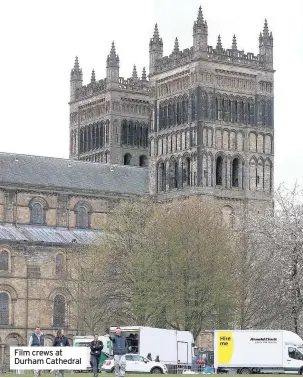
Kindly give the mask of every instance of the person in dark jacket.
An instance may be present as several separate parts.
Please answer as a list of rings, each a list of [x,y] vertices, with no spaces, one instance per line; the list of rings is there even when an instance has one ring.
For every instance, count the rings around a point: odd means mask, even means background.
[[[121,329],[117,328],[114,336],[109,336],[110,339],[113,343],[113,350],[115,369],[115,376],[118,377],[124,377],[125,375],[126,363],[126,356],[128,345],[125,336],[121,335]]]
[[[40,329],[40,327],[36,327],[35,331],[34,332],[31,336],[29,340],[28,346],[31,347],[38,347],[45,346],[45,341],[44,336]],[[40,377],[41,373],[41,370],[37,369],[35,369],[34,372],[34,376],[36,377]]]
[[[90,353],[91,357],[91,361],[90,361],[93,368],[93,376],[96,377],[98,376],[98,370],[99,360],[101,356],[101,353],[103,349],[103,342],[98,340],[98,334],[95,334],[94,336],[94,340],[91,342],[90,347],[91,351]]]
[[[61,347],[70,346],[68,339],[64,334],[64,332],[63,330],[59,330],[57,331],[57,335],[55,338],[53,342],[53,346],[56,347]],[[55,374],[55,377],[58,377],[58,373],[60,372],[61,376],[64,377],[65,370],[54,370]]]
[[[66,346],[70,346],[68,339],[64,334],[64,331],[62,330],[58,330],[57,333],[57,335],[54,340],[53,345],[54,346],[59,346],[61,347]]]

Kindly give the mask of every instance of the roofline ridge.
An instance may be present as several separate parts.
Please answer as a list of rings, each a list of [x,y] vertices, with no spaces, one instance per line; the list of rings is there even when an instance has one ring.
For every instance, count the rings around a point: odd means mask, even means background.
[[[67,158],[61,157],[46,156],[40,155],[36,155],[20,153],[2,152],[0,150],[0,156],[6,155],[9,156],[15,157],[20,156],[34,158],[49,159],[60,160],[64,161],[68,163],[83,164],[90,164],[91,166],[106,167],[104,166],[112,167],[116,167],[125,169],[127,166],[127,169],[148,169],[148,167],[143,167],[127,165],[122,165],[115,163],[92,162],[88,161],[84,161],[76,159]]]

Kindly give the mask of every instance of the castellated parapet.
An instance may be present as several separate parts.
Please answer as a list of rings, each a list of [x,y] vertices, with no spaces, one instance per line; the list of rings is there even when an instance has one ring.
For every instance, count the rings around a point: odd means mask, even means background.
[[[223,48],[220,35],[218,37],[216,48],[208,45],[208,26],[206,21],[204,20],[201,7],[200,6],[197,19],[194,23],[193,30],[193,46],[182,51],[179,50],[178,41],[176,38],[174,49],[169,56],[163,56],[163,42],[159,35],[158,26],[156,23],[153,39],[152,37],[150,41],[150,75],[158,74],[187,64],[191,62],[202,58],[210,62],[223,62],[229,65],[240,67],[246,67],[262,69],[273,69],[273,57],[272,53],[273,47],[273,37],[271,32],[269,32],[268,25],[266,19],[264,26],[263,33],[260,33],[259,40],[259,54],[255,54],[250,52],[245,53],[242,49],[238,51],[236,37],[234,34],[231,48]]]
[[[71,101],[77,101],[92,97],[97,95],[102,94],[111,89],[116,89],[143,93],[141,92],[149,93],[149,87],[145,67],[143,68],[141,77],[138,76],[136,66],[133,67],[132,76],[128,78],[120,77],[119,74],[119,57],[116,53],[114,42],[113,41],[110,53],[107,58],[107,74],[105,78],[97,81],[96,78],[95,70],[92,71],[91,80],[87,85],[82,85],[82,69],[80,69],[78,57],[76,57],[74,67],[71,72],[71,82],[75,81],[79,83],[74,90],[71,90]]]

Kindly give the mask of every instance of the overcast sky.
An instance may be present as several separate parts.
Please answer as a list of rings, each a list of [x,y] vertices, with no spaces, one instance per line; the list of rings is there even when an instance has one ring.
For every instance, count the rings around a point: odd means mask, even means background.
[[[84,74],[84,84],[90,81],[91,71],[95,68],[97,80],[105,77],[105,62],[113,39],[120,58],[120,76],[129,77],[135,63],[140,76],[144,65],[148,68],[148,49],[155,22],[159,24],[159,31],[164,43],[164,55],[171,54],[176,36],[179,40],[180,50],[192,46],[192,27],[197,15],[198,7],[202,6],[204,16],[208,23],[209,45],[215,46],[220,33],[224,48],[230,48],[233,34],[237,36],[238,48],[258,54],[258,38],[266,17],[274,37],[275,97],[275,184],[284,181],[289,187],[297,179],[303,187],[303,122],[303,97],[301,91],[303,87],[303,0],[278,1],[274,0],[89,0],[0,0],[1,69],[1,125],[0,151],[59,157],[68,157],[69,149],[69,88],[70,72],[77,54]]]

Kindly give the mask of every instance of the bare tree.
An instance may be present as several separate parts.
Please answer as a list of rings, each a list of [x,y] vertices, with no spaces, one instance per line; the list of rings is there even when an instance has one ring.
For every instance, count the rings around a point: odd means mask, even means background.
[[[138,271],[138,265],[141,258],[141,251],[148,235],[146,233],[147,224],[154,215],[156,205],[150,199],[142,198],[137,200],[121,202],[109,215],[105,231],[105,236],[102,244],[104,260],[103,286],[107,291],[111,293],[111,300],[114,301],[117,309],[116,320],[119,324],[128,324],[133,321],[142,324],[146,322],[144,312],[145,302],[138,308],[134,305],[135,289],[139,281],[141,289],[146,282],[146,278],[140,281],[138,276],[147,274],[144,264],[140,265],[140,269]]]
[[[296,183],[292,190],[287,189],[281,185],[276,192],[276,207],[275,216],[270,225],[272,231],[269,237],[278,266],[278,273],[281,278],[281,284],[282,288],[281,293],[286,302],[286,307],[284,311],[285,317],[289,318],[291,327],[297,334],[299,331],[299,322],[303,301],[302,281],[303,253],[303,193]]]
[[[299,321],[302,310],[303,295],[302,291],[303,237],[303,219],[302,192],[297,185],[291,190],[286,189],[282,184],[276,191],[274,199],[275,207],[261,212],[250,211],[243,222],[245,226],[242,241],[244,240],[242,256],[238,260],[239,268],[237,298],[237,323],[239,327],[244,328],[260,327],[265,328],[284,328],[291,329],[297,333],[299,332]]]
[[[109,236],[106,240],[108,260],[106,279],[107,283],[114,291],[121,304],[124,314],[127,314],[129,321],[136,321],[142,325],[153,325],[191,331],[196,337],[207,322],[212,322],[221,303],[229,297],[232,302],[232,293],[234,270],[234,252],[232,244],[232,231],[222,226],[221,214],[215,205],[210,205],[197,198],[193,198],[185,202],[174,202],[168,205],[151,203],[143,200],[132,204],[122,203],[112,214]]]
[[[259,217],[255,217],[254,213],[242,219],[243,230],[240,234],[238,251],[238,255],[235,263],[237,267],[236,282],[237,289],[235,289],[235,305],[233,313],[234,317],[234,327],[239,329],[262,328],[270,328],[274,321],[276,321],[280,315],[283,300],[279,293],[280,287],[280,278],[276,273],[274,268],[276,265],[275,257],[264,241],[264,237],[258,231],[261,225]]]
[[[81,246],[75,247],[68,251],[69,261],[69,265],[66,277],[64,281],[65,290],[70,298],[70,320],[77,325],[78,334],[93,334],[96,332],[104,331],[108,325],[111,314],[111,309],[108,294],[103,286],[102,267],[102,250],[98,244],[101,243],[101,239],[97,245],[87,246]]]

